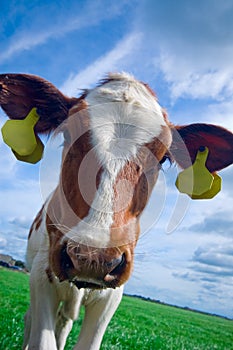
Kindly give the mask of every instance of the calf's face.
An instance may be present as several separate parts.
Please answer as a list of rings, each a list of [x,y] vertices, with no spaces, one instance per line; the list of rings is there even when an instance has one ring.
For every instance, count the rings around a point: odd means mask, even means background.
[[[64,229],[63,244],[59,257],[55,262],[54,258],[57,254],[52,253],[52,259],[60,271],[59,261],[67,260],[67,266],[63,274],[80,287],[85,286],[102,288],[119,286],[129,278],[133,265],[134,250],[139,236],[139,217],[145,207],[152,190],[156,182],[162,161],[171,143],[171,131],[164,117],[162,110],[149,90],[142,84],[137,83],[137,89],[141,89],[152,102],[153,109],[146,108],[139,98],[130,105],[122,100],[102,102],[100,106],[92,97],[87,96],[71,109],[68,118],[61,128],[64,135],[64,145],[61,174],[59,188],[60,203],[65,203],[69,210],[63,210],[63,222],[59,221],[59,226]],[[111,94],[112,84],[107,83],[94,94],[103,99],[103,89]]]

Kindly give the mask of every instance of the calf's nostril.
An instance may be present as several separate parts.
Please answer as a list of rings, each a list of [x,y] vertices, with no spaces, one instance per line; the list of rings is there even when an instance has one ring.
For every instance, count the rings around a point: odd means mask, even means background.
[[[123,255],[118,258],[114,259],[109,263],[107,263],[109,266],[109,270],[108,274],[104,277],[104,279],[106,282],[110,282],[116,279],[117,275],[120,275],[123,271],[126,265],[126,258],[124,253]]]
[[[109,262],[106,262],[106,264],[107,268],[111,271],[117,267],[122,261],[122,256],[119,257],[114,259]]]

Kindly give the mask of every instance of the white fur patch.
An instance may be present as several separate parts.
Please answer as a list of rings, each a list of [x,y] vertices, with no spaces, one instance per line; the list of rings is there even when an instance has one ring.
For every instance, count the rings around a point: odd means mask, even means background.
[[[41,213],[41,221],[40,225],[36,230],[35,225],[35,220],[33,223],[33,229],[27,243],[26,264],[28,269],[31,270],[32,264],[34,259],[36,255],[41,249],[44,251],[49,250],[49,236],[48,236],[46,224],[47,210],[52,194],[51,194],[45,203],[43,209]]]
[[[101,177],[99,188],[95,196],[90,210],[87,217],[69,232],[68,236],[78,242],[101,247],[108,246],[110,237],[110,228],[113,222],[114,185],[118,174],[128,160],[135,158],[141,146],[152,141],[155,137],[159,137],[162,130],[162,126],[166,126],[161,107],[147,88],[128,74],[111,74],[109,77],[110,81],[89,91],[86,98],[90,120],[91,137],[92,144],[99,160],[100,165],[104,170]]]

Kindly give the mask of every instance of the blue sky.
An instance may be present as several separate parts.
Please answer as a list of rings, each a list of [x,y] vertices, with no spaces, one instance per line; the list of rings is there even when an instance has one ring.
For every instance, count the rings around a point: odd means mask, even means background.
[[[23,72],[39,75],[50,81],[69,96],[78,96],[81,89],[91,87],[109,71],[126,71],[149,84],[156,92],[160,102],[168,111],[170,120],[177,125],[195,122],[212,122],[226,127],[233,131],[233,21],[233,5],[231,0],[179,1],[135,1],[74,1],[10,1],[2,0],[0,15],[0,72]],[[220,173],[223,179],[223,188],[220,194],[210,201],[191,201],[178,193],[174,185],[178,171],[177,167],[167,168],[162,173],[142,220],[142,234],[137,247],[134,273],[126,287],[126,292],[148,296],[166,302],[233,317],[233,221],[232,217],[233,199],[232,181],[233,167],[228,168]],[[34,166],[17,161],[0,139],[0,252],[10,253],[17,258],[24,258],[27,234],[31,222],[42,202],[55,185],[59,170],[60,140],[48,142],[44,161]],[[0,125],[7,120],[1,110]]]

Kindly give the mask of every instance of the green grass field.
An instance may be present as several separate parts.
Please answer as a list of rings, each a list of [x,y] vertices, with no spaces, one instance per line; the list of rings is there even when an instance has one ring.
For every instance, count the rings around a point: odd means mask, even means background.
[[[185,310],[125,296],[119,308],[111,322],[104,337],[101,350],[152,350],[156,349],[163,350],[233,350],[233,321],[228,320],[218,317],[206,315]],[[4,350],[21,349],[23,334],[23,317],[29,302],[28,276],[22,273],[17,272],[0,268],[0,303],[1,307],[0,318],[0,350]],[[80,319],[75,323],[67,343],[66,350],[71,350],[76,341],[80,328],[83,315],[83,310]]]

